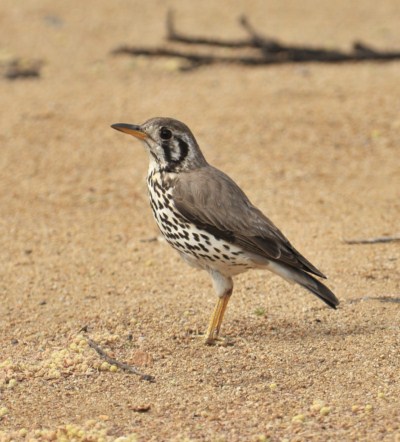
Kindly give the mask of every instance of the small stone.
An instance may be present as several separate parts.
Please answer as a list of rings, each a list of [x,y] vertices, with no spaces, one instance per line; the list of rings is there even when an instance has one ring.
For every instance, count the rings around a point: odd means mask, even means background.
[[[15,387],[17,384],[18,383],[16,379],[10,379],[7,385],[7,387],[11,389]]]
[[[144,367],[149,367],[153,366],[153,359],[152,355],[144,351],[140,350],[136,350],[130,359],[130,362],[134,365]]]
[[[151,408],[151,405],[149,404],[145,404],[143,405],[131,406],[130,409],[135,412],[142,413],[148,412]]]
[[[311,411],[320,412],[323,407],[325,406],[325,402],[321,400],[314,400],[312,406],[311,404],[310,409]]]
[[[331,409],[331,407],[327,406],[323,406],[320,410],[320,414],[324,416],[328,415],[330,413]]]
[[[110,369],[110,364],[108,362],[104,361],[100,366],[100,370],[103,371],[109,371]]]
[[[52,368],[45,374],[44,378],[47,380],[55,379],[59,379],[61,376],[61,372],[60,374],[59,370]]]
[[[305,419],[305,415],[303,414],[299,414],[295,416],[292,419],[292,423],[303,423]]]

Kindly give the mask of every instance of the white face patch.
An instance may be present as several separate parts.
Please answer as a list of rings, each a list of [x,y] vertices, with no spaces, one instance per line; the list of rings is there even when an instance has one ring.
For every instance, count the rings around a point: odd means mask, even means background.
[[[169,144],[170,153],[169,151],[170,156],[170,160],[174,162],[180,162],[182,157],[182,155],[180,147],[177,140],[172,140]]]
[[[160,171],[173,172],[178,172],[192,169],[203,166],[207,164],[201,152],[195,139],[188,128],[175,120],[167,119],[153,119],[144,124],[142,127],[147,136],[145,140],[146,148],[151,156],[156,162]]]

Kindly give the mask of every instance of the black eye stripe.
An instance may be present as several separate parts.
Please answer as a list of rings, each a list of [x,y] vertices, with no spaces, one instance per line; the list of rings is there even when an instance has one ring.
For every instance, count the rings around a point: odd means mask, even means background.
[[[161,145],[163,149],[164,153],[165,160],[167,163],[171,162],[171,158],[170,145],[168,141],[163,141]]]
[[[179,138],[178,137],[178,142],[180,149],[180,153],[179,162],[181,162],[187,157],[188,153],[189,150],[188,145],[185,141]]]
[[[176,169],[184,160],[188,156],[189,150],[189,146],[187,142],[180,138],[174,137],[177,142],[177,146],[175,143],[168,140],[164,140],[160,143],[163,150],[164,155],[164,159],[167,165],[164,169],[166,171],[172,172],[176,171]]]

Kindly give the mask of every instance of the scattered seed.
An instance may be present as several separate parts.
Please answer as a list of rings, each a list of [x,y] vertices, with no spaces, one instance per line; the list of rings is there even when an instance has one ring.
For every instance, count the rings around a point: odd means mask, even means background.
[[[292,423],[303,423],[305,420],[305,415],[303,414],[299,414],[295,416],[292,419]]]
[[[331,407],[327,406],[323,406],[320,410],[320,414],[324,416],[328,415],[330,413],[331,409]]]

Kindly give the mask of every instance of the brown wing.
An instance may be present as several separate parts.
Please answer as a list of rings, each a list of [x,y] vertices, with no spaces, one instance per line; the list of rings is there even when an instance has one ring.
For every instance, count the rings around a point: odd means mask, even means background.
[[[291,266],[317,275],[324,278],[326,277],[295,249],[281,232],[261,211],[254,207],[241,189],[224,173],[210,166],[206,166],[193,172],[180,173],[173,189],[173,198],[176,208],[184,218],[211,233],[230,242],[241,246],[246,250],[271,260],[284,263]]]

